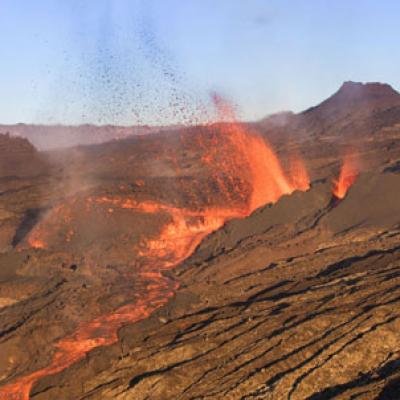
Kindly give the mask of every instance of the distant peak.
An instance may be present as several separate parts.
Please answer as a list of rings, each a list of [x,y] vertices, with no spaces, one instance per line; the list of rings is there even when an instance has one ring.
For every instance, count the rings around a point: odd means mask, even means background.
[[[345,81],[342,85],[339,90],[348,90],[354,88],[359,88],[366,84],[361,82],[349,81]]]
[[[342,85],[338,91],[334,96],[343,97],[348,99],[364,97],[368,98],[375,97],[388,97],[386,98],[399,97],[400,94],[396,91],[388,84],[376,82],[370,82],[366,83],[349,81],[345,81]]]
[[[387,108],[400,106],[400,94],[388,84],[376,82],[370,82],[366,83],[349,81],[345,81],[341,86],[338,91],[321,103],[304,111],[303,114],[310,114],[331,115],[340,113],[346,115],[362,108],[370,110],[386,109]]]

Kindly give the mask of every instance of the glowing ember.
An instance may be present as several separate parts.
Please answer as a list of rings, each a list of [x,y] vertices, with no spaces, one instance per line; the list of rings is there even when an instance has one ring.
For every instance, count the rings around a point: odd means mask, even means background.
[[[29,243],[32,248],[39,249],[45,249],[47,246],[42,240],[38,239],[32,237],[31,239],[30,237]]]
[[[355,153],[351,155],[347,154],[344,158],[343,163],[338,179],[333,181],[334,186],[333,189],[333,195],[338,199],[343,199],[346,195],[349,188],[353,185],[357,178],[359,173],[359,161],[358,157]]]

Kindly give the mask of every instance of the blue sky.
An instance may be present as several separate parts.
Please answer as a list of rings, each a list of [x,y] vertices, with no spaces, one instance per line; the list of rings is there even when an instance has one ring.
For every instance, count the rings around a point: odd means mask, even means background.
[[[334,92],[345,80],[386,82],[400,90],[400,54],[398,50],[400,5],[399,1],[344,0],[97,0],[0,0],[0,123],[52,123],[75,124],[83,123],[116,124],[195,122],[209,106],[209,93],[216,90],[236,104],[243,119],[257,119],[274,112],[285,110],[300,111],[319,102]]]

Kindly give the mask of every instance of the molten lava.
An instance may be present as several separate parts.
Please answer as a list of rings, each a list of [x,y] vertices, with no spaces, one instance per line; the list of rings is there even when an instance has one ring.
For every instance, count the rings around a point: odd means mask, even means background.
[[[191,255],[205,236],[218,229],[229,219],[246,216],[262,205],[275,202],[283,195],[291,193],[295,190],[307,190],[309,186],[309,179],[303,163],[298,156],[293,160],[289,176],[286,175],[276,154],[264,138],[237,121],[232,107],[218,96],[213,97],[219,116],[224,122],[207,126],[194,139],[196,150],[201,152],[200,160],[210,176],[204,189],[204,204],[198,204],[197,198],[192,201],[196,206],[181,208],[154,201],[140,202],[131,197],[105,196],[91,196],[84,201],[87,212],[99,205],[103,205],[109,218],[114,218],[116,208],[155,214],[167,214],[170,220],[160,229],[159,236],[141,241],[138,261],[141,265],[140,272],[134,274],[134,278],[146,291],[137,294],[137,298],[130,304],[120,307],[110,314],[101,315],[90,322],[79,325],[73,334],[56,343],[56,352],[49,366],[20,378],[14,383],[0,389],[0,400],[27,400],[32,386],[37,380],[45,376],[57,373],[84,357],[86,353],[98,346],[109,345],[117,341],[117,331],[122,325],[138,321],[147,317],[155,310],[165,304],[177,289],[177,284],[161,273],[174,267]],[[70,224],[76,200],[70,199],[66,203],[54,207],[31,232],[27,240],[32,248],[48,248],[53,236],[63,237],[65,242],[69,244],[76,233],[68,224]],[[216,195],[220,195],[224,198],[217,204],[211,204]],[[60,235],[60,224],[68,226],[64,229]],[[179,172],[179,162],[175,168]],[[130,275],[125,279],[133,279]]]
[[[357,154],[353,153],[352,155],[348,154],[344,157],[343,163],[338,179],[333,181],[334,186],[333,189],[333,194],[336,198],[340,200],[344,198],[349,188],[353,185],[357,178],[359,173],[359,160]]]
[[[289,178],[285,174],[281,164],[271,145],[255,131],[238,122],[232,107],[218,95],[212,95],[220,119],[224,122],[215,126],[220,133],[216,148],[217,156],[224,152],[224,156],[218,166],[228,176],[235,174],[239,176],[243,175],[243,170],[248,169],[251,191],[248,201],[246,214],[250,213],[260,206],[277,201],[282,195],[289,194],[296,190],[307,190],[309,186],[309,178],[303,162],[297,155]],[[212,159],[214,165],[219,163]]]

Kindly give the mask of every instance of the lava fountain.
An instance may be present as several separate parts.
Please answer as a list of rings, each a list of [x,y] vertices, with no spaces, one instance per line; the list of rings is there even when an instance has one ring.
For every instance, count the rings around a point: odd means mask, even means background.
[[[243,168],[248,168],[251,192],[248,198],[247,215],[262,205],[276,202],[282,195],[289,194],[296,190],[307,190],[309,186],[309,178],[304,163],[298,154],[293,159],[293,164],[290,169],[290,177],[286,176],[279,159],[269,142],[254,130],[237,121],[233,107],[219,96],[215,93],[212,97],[220,118],[224,122],[217,125],[220,135],[220,143],[217,151],[227,153],[220,167],[223,171],[227,169],[224,163],[228,158],[233,158],[234,167],[227,171],[227,175],[235,172],[237,176],[243,173]]]
[[[349,188],[353,185],[357,178],[359,173],[359,166],[360,164],[358,156],[356,153],[349,153],[345,155],[338,179],[333,180],[333,196],[339,200],[343,199],[346,195]]]

